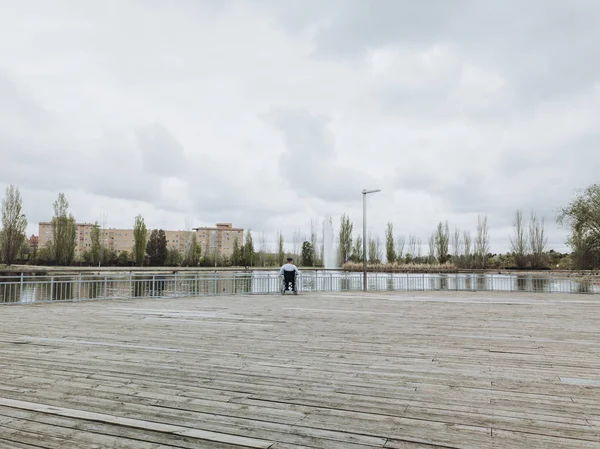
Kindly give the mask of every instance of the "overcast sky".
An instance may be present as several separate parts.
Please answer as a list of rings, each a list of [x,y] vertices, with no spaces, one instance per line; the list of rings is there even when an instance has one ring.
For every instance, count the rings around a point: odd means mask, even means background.
[[[555,226],[556,210],[568,202],[575,191],[599,180],[600,144],[600,2],[552,0],[507,1],[297,0],[101,0],[0,0],[0,188],[12,182],[21,189],[31,234],[37,234],[37,224],[52,217],[52,202],[64,191],[78,222],[94,222],[106,214],[108,227],[132,227],[135,214],[142,213],[149,228],[184,229],[188,216],[196,227],[223,221],[274,237],[280,229],[289,241],[295,228],[308,234],[311,219],[321,222],[329,214],[337,227],[341,213],[349,213],[358,233],[362,228],[362,188],[384,190],[368,198],[369,229],[382,236],[387,221],[394,222],[396,234],[418,234],[424,241],[440,219],[474,232],[479,214],[488,216],[493,251],[506,251],[515,209],[534,210],[546,219],[550,246],[563,251],[566,230]]]

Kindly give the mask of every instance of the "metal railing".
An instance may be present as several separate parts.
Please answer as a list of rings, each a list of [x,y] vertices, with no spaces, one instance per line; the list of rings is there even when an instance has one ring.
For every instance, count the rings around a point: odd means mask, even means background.
[[[281,278],[278,273],[264,272],[243,272],[239,273],[223,272],[208,273],[204,272],[193,273],[187,272],[163,274],[151,274],[140,272],[133,272],[124,274],[87,274],[43,276],[20,275],[0,277],[0,303],[5,304],[62,301],[94,300],[136,298],[165,298],[195,296],[243,294],[275,294],[280,292]],[[368,273],[368,291],[471,291],[571,293],[600,293],[600,275],[556,275],[552,273],[528,275],[465,273],[454,274],[378,273]],[[346,272],[302,273],[298,279],[298,291],[307,292],[358,291],[363,287],[362,274]]]

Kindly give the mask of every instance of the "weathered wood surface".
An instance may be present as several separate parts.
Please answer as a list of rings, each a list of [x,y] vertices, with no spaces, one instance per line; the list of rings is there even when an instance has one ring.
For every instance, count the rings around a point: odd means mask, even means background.
[[[596,296],[434,292],[414,293],[357,293],[189,298],[161,300],[129,300],[0,307],[0,449],[7,448],[296,448],[354,449],[362,448],[432,449],[439,448],[600,448],[600,299]]]

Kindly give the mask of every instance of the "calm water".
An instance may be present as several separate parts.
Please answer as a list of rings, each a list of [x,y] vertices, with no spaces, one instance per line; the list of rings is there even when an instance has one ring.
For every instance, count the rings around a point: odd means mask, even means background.
[[[6,303],[87,299],[103,299],[137,297],[168,297],[198,295],[241,294],[266,294],[279,292],[281,282],[277,272],[235,272],[159,274],[154,275],[142,273],[115,275],[48,276],[4,278],[0,282],[0,301]],[[594,276],[571,278],[551,274],[519,275],[489,274],[406,274],[368,273],[368,290],[389,291],[431,291],[435,290],[464,291],[595,293],[600,293],[600,277]],[[362,289],[363,273],[350,273],[338,271],[304,271],[299,280],[299,291],[354,291]]]

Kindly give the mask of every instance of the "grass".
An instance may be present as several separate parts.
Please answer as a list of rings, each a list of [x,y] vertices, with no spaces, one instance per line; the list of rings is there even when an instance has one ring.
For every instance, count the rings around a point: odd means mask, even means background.
[[[396,263],[392,264],[369,264],[367,270],[371,272],[416,273],[448,273],[457,272],[458,268],[453,264],[448,263],[446,264],[399,264]],[[349,262],[343,265],[343,270],[354,272],[359,272],[363,270],[363,265],[360,263]]]

